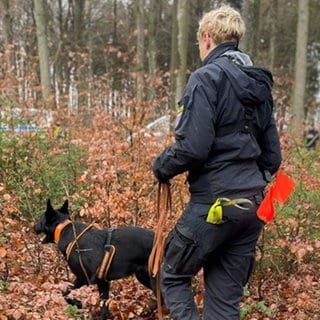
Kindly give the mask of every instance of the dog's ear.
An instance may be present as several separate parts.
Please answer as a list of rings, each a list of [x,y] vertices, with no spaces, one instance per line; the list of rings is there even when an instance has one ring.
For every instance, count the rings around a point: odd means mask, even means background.
[[[49,221],[51,217],[55,214],[55,211],[51,204],[51,202],[49,198],[47,201],[47,208],[45,214],[48,221]]]
[[[53,211],[54,210],[51,204],[51,202],[49,198],[47,201],[47,211]]]
[[[69,214],[68,207],[68,200],[65,200],[64,204],[63,205],[60,209],[59,211],[62,213],[67,214]]]

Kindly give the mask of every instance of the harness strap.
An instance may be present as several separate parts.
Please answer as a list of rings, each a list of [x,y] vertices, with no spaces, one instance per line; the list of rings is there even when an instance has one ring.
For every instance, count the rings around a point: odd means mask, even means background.
[[[113,229],[108,229],[107,239],[106,244],[104,248],[106,249],[105,254],[99,267],[97,271],[97,277],[102,280],[102,279],[106,280],[108,272],[116,250],[114,246],[110,244],[112,235]],[[71,253],[75,246],[76,245],[78,245],[78,240],[88,231],[94,227],[95,227],[95,223],[93,222],[85,228],[77,235],[74,229],[74,233],[75,237],[73,241],[68,244],[66,251],[66,257],[67,261],[69,261]],[[82,261],[80,253],[80,249],[78,246],[79,252],[79,259],[81,267],[87,279],[87,281],[90,285],[90,280],[87,273]],[[72,223],[69,219],[69,223],[65,223],[65,226],[71,223]]]
[[[107,276],[116,251],[115,246],[113,245],[105,245],[105,253],[101,263],[97,270],[97,275],[98,279],[102,280],[107,281]]]
[[[109,228],[107,234],[107,238],[106,243],[104,247],[105,249],[105,253],[100,265],[97,270],[97,275],[98,279],[102,280],[107,281],[107,276],[116,250],[114,245],[111,245],[111,242],[112,234],[114,230],[113,228]]]
[[[110,245],[111,243],[112,234],[114,230],[113,228],[109,228],[107,234],[107,238],[106,245]]]
[[[75,234],[75,237],[73,241],[69,243],[69,244],[66,250],[66,257],[67,261],[69,260],[71,253],[74,247],[77,243],[80,238],[89,230],[94,227],[94,223],[92,223],[85,228],[77,235]],[[75,229],[74,232],[75,233]]]
[[[223,137],[234,133],[241,132],[249,134],[253,134],[253,136],[257,138],[258,136],[259,129],[256,123],[256,119],[254,113],[254,111],[255,107],[251,105],[246,105],[248,106],[244,106],[244,113],[243,118],[238,121],[237,123],[233,123],[216,128],[216,136],[219,137]]]

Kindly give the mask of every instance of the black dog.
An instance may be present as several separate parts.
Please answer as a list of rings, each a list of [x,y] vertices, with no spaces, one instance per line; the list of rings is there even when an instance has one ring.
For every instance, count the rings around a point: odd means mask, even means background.
[[[107,319],[108,313],[108,308],[106,302],[109,296],[109,291],[110,281],[123,278],[133,274],[145,286],[151,289],[156,295],[156,279],[149,276],[148,268],[148,259],[152,249],[154,236],[153,232],[144,228],[132,227],[98,230],[79,222],[71,222],[68,209],[68,203],[67,199],[59,210],[54,210],[49,199],[47,205],[47,209],[38,222],[34,227],[35,233],[46,233],[43,243],[56,242],[60,251],[63,253],[72,271],[77,276],[72,286],[64,293],[65,297],[72,290],[88,284],[97,284],[100,296],[103,301],[100,319]],[[114,250],[114,255],[107,273],[102,278],[97,275],[99,270],[101,270],[106,251]]]

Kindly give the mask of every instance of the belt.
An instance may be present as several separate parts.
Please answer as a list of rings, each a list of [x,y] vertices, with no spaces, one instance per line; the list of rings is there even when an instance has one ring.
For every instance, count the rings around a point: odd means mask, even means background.
[[[258,193],[248,197],[246,198],[248,199],[254,202],[255,202],[256,205],[260,205],[265,196],[265,191],[262,191],[258,192]]]

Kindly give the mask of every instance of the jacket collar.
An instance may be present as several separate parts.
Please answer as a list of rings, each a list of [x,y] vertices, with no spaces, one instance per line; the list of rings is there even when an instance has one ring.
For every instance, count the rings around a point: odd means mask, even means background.
[[[219,57],[224,53],[227,51],[232,50],[238,50],[238,46],[237,42],[225,42],[219,45],[211,51],[208,55],[202,62],[201,66],[203,66],[211,62]]]

